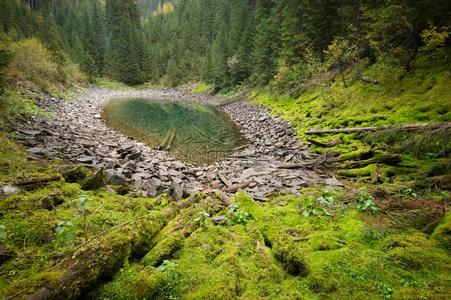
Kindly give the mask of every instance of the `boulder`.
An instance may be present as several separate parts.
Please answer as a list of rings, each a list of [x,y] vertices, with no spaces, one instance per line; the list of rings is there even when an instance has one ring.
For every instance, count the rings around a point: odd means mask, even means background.
[[[177,202],[183,198],[183,190],[180,184],[177,183],[173,181],[170,186],[168,192],[168,197],[174,201]]]
[[[122,173],[117,171],[113,169],[109,169],[105,171],[106,175],[106,179],[105,183],[111,185],[121,185],[125,184],[126,180],[126,178]]]

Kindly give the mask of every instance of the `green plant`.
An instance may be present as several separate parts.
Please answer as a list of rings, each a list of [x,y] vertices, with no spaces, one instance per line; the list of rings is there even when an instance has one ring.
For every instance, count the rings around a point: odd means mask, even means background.
[[[204,226],[210,217],[210,215],[209,213],[205,211],[200,211],[202,212],[197,213],[196,218],[195,217],[194,222],[200,226]]]
[[[247,213],[240,210],[238,205],[230,205],[227,211],[227,215],[231,221],[235,224],[246,224],[250,219],[250,215]]]
[[[71,240],[73,236],[72,230],[74,226],[72,222],[67,221],[57,222],[56,233],[56,242],[60,244],[65,244]]]
[[[88,196],[84,195],[83,195],[79,197],[79,210],[81,213],[83,217],[83,224],[84,238],[86,242],[88,239],[88,218],[87,220],[88,214],[88,202],[90,199]]]
[[[320,196],[316,197],[317,198],[309,197],[305,198],[303,202],[303,214],[306,218],[311,215],[315,215],[319,216],[324,215],[329,216],[333,215],[325,207],[331,207],[336,201],[332,194],[328,191],[323,191]]]
[[[366,193],[360,193],[358,197],[358,201],[357,210],[360,212],[364,212],[375,213],[379,211],[379,209],[375,203],[375,201],[374,197]]]
[[[304,217],[308,217],[311,215],[321,216],[323,215],[330,216],[332,215],[328,210],[323,207],[319,206],[322,204],[318,201],[323,201],[323,203],[325,203],[329,200],[325,200],[325,198],[319,197],[315,199],[311,197],[308,197],[304,199],[303,204],[303,215]],[[320,199],[322,200],[317,200]]]
[[[402,194],[406,196],[410,196],[415,198],[419,196],[418,195],[413,189],[406,189],[402,191]]]
[[[385,283],[380,283],[378,289],[380,294],[382,294],[385,299],[390,299],[392,296],[394,292],[393,288],[387,284]]]
[[[6,240],[7,236],[6,227],[5,225],[0,225],[0,241],[2,241]]]
[[[168,274],[167,275],[170,279],[174,279],[176,276],[176,271],[178,267],[178,264],[169,260],[164,260],[163,263],[156,269],[160,272]]]

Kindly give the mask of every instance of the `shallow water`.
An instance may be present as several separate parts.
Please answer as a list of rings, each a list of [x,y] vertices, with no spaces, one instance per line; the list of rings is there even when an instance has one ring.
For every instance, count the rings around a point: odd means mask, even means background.
[[[153,146],[168,150],[173,154],[189,162],[200,163],[211,163],[228,155],[236,148],[245,143],[238,127],[224,111],[213,107],[197,104],[190,104],[139,98],[124,98],[122,99],[113,99],[104,106],[103,116],[108,126],[138,140]]]

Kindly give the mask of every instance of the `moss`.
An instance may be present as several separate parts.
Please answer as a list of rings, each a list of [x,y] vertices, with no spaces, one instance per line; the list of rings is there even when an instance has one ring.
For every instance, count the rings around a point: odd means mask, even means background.
[[[368,166],[361,168],[356,169],[340,170],[339,169],[338,174],[343,176],[350,177],[357,177],[355,178],[362,177],[370,177],[377,172],[379,166],[375,165],[368,165]]]
[[[171,258],[176,251],[182,248],[183,244],[183,235],[179,233],[180,234],[174,234],[167,237],[160,242],[149,252],[144,257],[142,261],[143,265],[156,266],[160,265],[163,261]]]
[[[308,236],[309,240],[309,244],[312,250],[322,251],[329,250],[333,250],[340,249],[343,245],[344,242],[332,235],[325,233],[319,233],[315,234],[312,234]]]
[[[443,255],[438,251],[433,251],[430,243],[423,234],[419,234],[412,235],[394,235],[386,238],[384,242],[384,249],[387,251],[388,259],[400,267],[407,269],[419,270],[425,268],[432,268],[442,263]]]
[[[441,223],[433,232],[431,236],[431,240],[435,242],[449,252],[451,252],[451,213],[448,212],[445,217],[443,221]]]

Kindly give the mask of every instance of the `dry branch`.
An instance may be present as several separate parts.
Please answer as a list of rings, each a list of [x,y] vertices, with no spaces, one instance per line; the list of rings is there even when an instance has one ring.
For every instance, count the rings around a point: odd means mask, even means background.
[[[307,139],[307,141],[314,145],[322,147],[331,147],[335,146],[340,143],[340,138],[338,137],[330,141],[325,143],[321,142],[311,139]]]
[[[429,124],[431,123],[415,124],[397,125],[375,126],[371,127],[351,128],[326,129],[324,130],[309,130],[304,133],[310,135],[334,134],[341,133],[351,133],[366,132],[370,132],[386,130],[394,130],[406,132],[418,131],[431,129],[446,128],[451,128],[451,122],[447,122],[443,123],[437,123]]]

